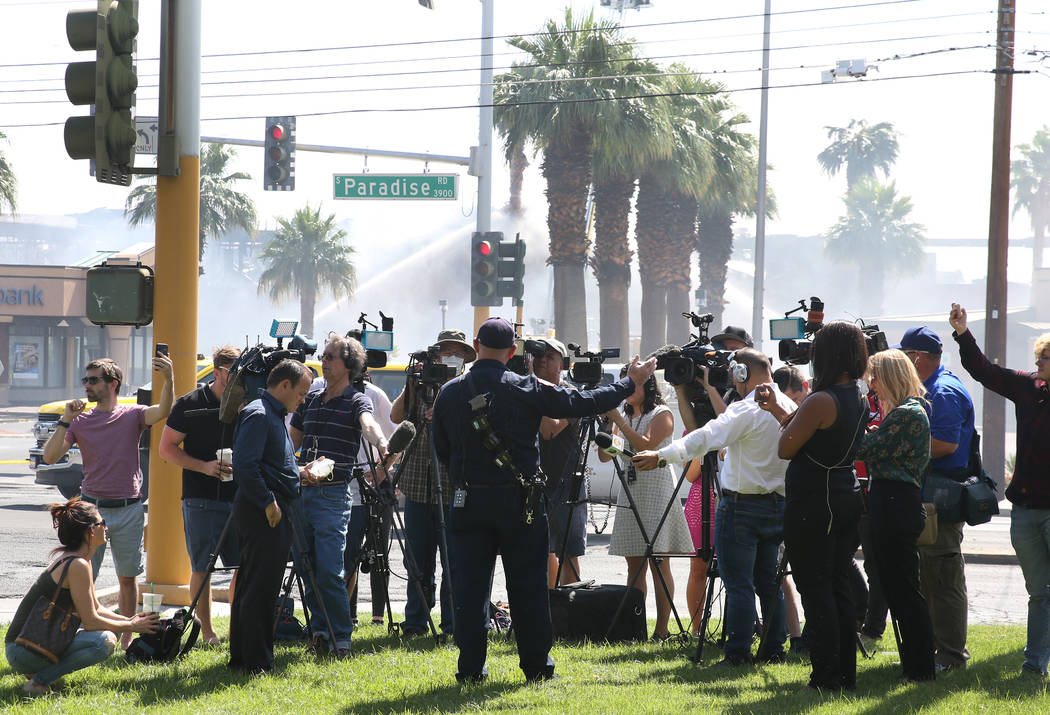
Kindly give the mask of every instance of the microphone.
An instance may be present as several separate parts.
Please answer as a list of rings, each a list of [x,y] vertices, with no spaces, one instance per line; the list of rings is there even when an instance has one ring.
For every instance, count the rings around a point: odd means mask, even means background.
[[[614,436],[604,432],[596,432],[594,439],[595,444],[606,454],[612,456],[618,456],[623,455],[632,459],[637,453],[627,445],[622,436]]]
[[[395,431],[392,433],[387,446],[387,455],[383,463],[385,467],[395,454],[402,452],[411,444],[416,435],[416,428],[410,421],[406,420],[400,423]]]

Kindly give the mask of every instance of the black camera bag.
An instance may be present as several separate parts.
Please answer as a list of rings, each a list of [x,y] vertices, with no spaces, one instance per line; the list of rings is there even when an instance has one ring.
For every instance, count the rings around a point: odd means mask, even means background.
[[[608,638],[608,642],[644,641],[647,637],[647,626],[645,610],[645,597],[639,589],[620,585],[603,584],[597,585],[591,581],[560,586],[550,591],[550,607],[554,637],[562,640],[577,641],[583,640],[602,641]],[[618,618],[610,629],[615,615],[627,594]]]
[[[185,655],[196,643],[201,627],[200,621],[185,607],[175,612],[172,617],[160,620],[161,628],[157,632],[144,634],[136,637],[124,654],[128,663],[171,662]],[[185,634],[186,640],[182,642]]]

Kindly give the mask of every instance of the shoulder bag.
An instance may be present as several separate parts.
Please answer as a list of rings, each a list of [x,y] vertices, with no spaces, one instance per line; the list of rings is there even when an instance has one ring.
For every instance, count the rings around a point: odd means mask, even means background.
[[[28,616],[15,642],[55,663],[59,662],[62,655],[68,648],[80,626],[81,621],[73,606],[68,610],[56,604],[71,564],[77,556],[69,556],[64,559],[65,566],[50,599],[45,596],[40,596]],[[49,571],[55,570],[63,561],[59,561]]]

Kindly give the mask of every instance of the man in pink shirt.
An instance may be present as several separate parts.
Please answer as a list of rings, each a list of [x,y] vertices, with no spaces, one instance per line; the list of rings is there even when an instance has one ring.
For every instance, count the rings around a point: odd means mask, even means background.
[[[79,446],[83,462],[82,500],[95,504],[106,524],[119,584],[119,610],[122,615],[134,615],[138,598],[136,578],[142,571],[142,544],[144,516],[140,490],[142,478],[139,462],[138,440],[146,427],[164,421],[170,412],[173,400],[173,381],[172,362],[167,356],[157,355],[152,364],[163,378],[159,404],[148,406],[119,404],[118,395],[123,379],[122,371],[112,359],[102,358],[90,362],[82,379],[86,398],[68,402],[54,432],[45,445],[43,456],[48,465],[55,463],[75,444]],[[95,553],[92,561],[96,578],[107,547],[104,543]],[[122,636],[122,645],[125,649],[131,642],[131,633]],[[89,401],[97,403],[93,410],[85,411]]]

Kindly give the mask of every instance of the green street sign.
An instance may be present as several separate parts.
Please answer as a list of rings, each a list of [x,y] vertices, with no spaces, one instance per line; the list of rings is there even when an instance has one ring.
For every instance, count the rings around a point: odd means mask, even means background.
[[[419,174],[382,174],[365,173],[345,175],[334,174],[334,199],[407,200],[454,200],[458,198],[457,185],[457,175],[425,173]]]

